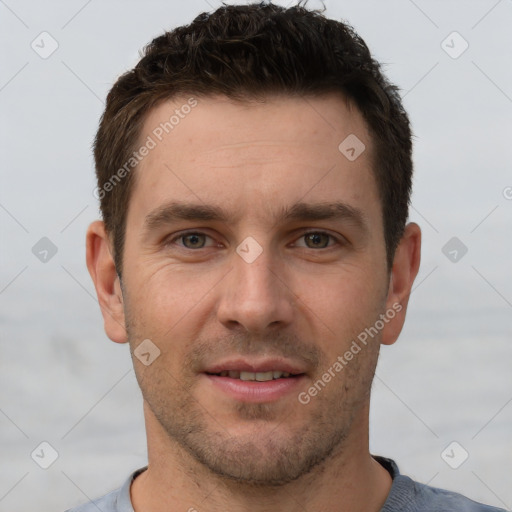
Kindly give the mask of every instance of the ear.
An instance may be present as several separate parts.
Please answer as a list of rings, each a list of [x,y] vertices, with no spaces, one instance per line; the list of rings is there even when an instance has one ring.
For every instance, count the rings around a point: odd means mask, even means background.
[[[389,313],[387,315],[390,319],[383,329],[381,343],[387,345],[393,344],[397,339],[404,325],[409,297],[411,292],[412,286],[419,270],[421,246],[421,231],[418,225],[414,223],[409,223],[405,228],[404,233],[395,253],[390,278],[389,288],[386,303],[386,309]],[[391,312],[394,312],[394,317],[391,316]]]
[[[104,322],[104,328],[107,335],[113,342],[124,343],[128,340],[126,333],[122,291],[110,248],[110,241],[102,221],[95,221],[88,227],[86,238],[86,258],[87,266],[95,287]]]

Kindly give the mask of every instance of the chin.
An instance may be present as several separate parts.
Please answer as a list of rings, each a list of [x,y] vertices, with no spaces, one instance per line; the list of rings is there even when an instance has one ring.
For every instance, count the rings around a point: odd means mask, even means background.
[[[198,462],[209,471],[222,479],[244,485],[256,487],[279,487],[294,481],[307,474],[323,463],[343,441],[344,435],[340,432],[328,434],[324,431],[307,427],[290,429],[282,422],[258,422],[251,426],[213,432],[204,430],[191,433],[180,440],[181,446]]]

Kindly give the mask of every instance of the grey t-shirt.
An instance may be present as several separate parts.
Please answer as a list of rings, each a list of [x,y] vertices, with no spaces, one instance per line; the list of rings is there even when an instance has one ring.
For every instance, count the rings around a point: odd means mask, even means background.
[[[379,463],[389,471],[393,480],[389,495],[380,512],[507,512],[503,509],[493,507],[478,503],[456,493],[428,486],[414,481],[408,477],[400,474],[397,465],[393,460],[379,456],[373,456]],[[67,512],[134,512],[130,498],[130,489],[131,483],[135,477],[144,471],[148,467],[144,467],[131,474],[122,487],[96,500],[66,511]]]

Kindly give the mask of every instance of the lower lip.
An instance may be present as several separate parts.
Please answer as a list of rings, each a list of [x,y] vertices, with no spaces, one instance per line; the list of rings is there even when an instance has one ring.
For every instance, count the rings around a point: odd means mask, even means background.
[[[253,381],[245,381],[228,377],[222,377],[215,375],[203,374],[210,382],[215,387],[236,400],[251,403],[260,403],[276,401],[297,390],[302,386],[305,376],[303,375],[295,377],[283,378],[263,382]]]

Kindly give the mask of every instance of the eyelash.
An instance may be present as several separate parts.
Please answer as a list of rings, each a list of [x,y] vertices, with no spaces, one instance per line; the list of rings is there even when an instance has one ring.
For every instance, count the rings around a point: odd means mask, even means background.
[[[330,233],[325,231],[310,230],[301,233],[298,239],[304,238],[308,235],[316,234],[328,236],[334,243],[331,245],[317,249],[306,247],[302,247],[303,249],[322,250],[326,250],[331,248],[337,245],[343,245],[341,238],[336,237]],[[186,231],[178,234],[165,242],[165,246],[169,246],[173,244],[177,241],[191,235],[203,235],[211,239],[213,238],[209,235],[200,231]],[[202,249],[206,249],[209,247],[201,247],[196,249],[192,249],[181,245],[180,248],[192,251],[198,251]]]

